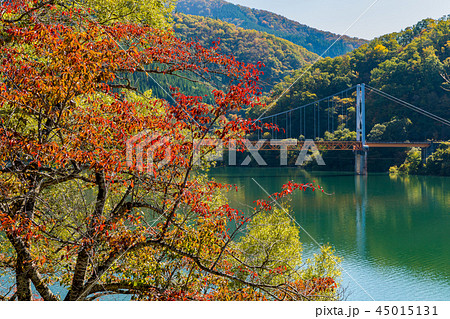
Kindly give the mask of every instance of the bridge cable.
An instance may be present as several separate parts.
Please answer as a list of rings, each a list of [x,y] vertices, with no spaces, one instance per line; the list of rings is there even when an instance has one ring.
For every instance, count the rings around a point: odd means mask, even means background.
[[[366,87],[375,93],[383,97],[392,101],[408,108],[415,111],[416,112],[428,117],[445,125],[450,126],[450,121],[447,120],[427,111],[393,96],[387,93],[367,85],[366,86]]]
[[[278,124],[278,116],[275,116],[275,127],[276,125],[275,133],[275,137],[277,140],[278,136],[279,129]]]
[[[257,133],[258,140],[260,140],[262,136],[261,137],[263,130],[263,123],[264,122],[260,121],[261,130],[258,130]]]
[[[289,138],[292,138],[292,112],[290,112],[289,115]]]
[[[309,106],[313,105],[318,102],[324,101],[337,95],[338,94],[342,94],[349,91],[354,90],[352,89],[356,88],[356,85],[351,87],[336,93],[333,95],[328,96],[310,103],[306,104],[290,110],[285,111],[259,118],[258,120],[269,118],[270,118],[275,115],[280,115],[285,114],[291,111],[295,111],[299,109],[303,109]]]
[[[327,131],[331,133],[330,130],[330,101],[328,98],[328,106],[327,110],[328,114],[327,123]]]
[[[274,132],[275,134],[273,123],[274,125],[274,117],[272,117],[270,121],[271,124],[272,122],[272,127],[271,138],[274,138]]]
[[[333,114],[334,110],[334,102],[332,98],[331,102],[330,117],[330,133],[333,133],[333,120],[334,112]]]
[[[313,108],[313,131],[314,141],[316,137],[316,103],[314,103]]]
[[[303,108],[303,132],[304,134],[303,133],[305,140],[306,138],[306,108]]]
[[[299,112],[299,135],[298,135],[300,139],[300,135],[303,135],[301,134],[302,132],[302,122],[301,113],[301,109]]]
[[[318,111],[317,109],[318,115],[317,113],[318,121],[318,136],[319,138],[321,134],[320,133],[320,100],[318,103]]]
[[[374,89],[372,89],[374,93],[375,93],[392,101],[401,105],[409,108],[412,109],[417,112],[422,114],[435,120],[440,121],[448,122],[447,120],[425,110],[415,106],[409,103],[395,97],[385,92]]]
[[[348,110],[345,104],[345,119],[346,123],[345,127],[348,128]],[[346,92],[345,95],[345,103],[347,103],[348,96],[348,92]]]

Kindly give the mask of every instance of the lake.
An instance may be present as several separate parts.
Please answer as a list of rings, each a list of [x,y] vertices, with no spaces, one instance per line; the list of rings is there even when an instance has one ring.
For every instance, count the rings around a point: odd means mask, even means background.
[[[292,197],[291,205],[297,222],[305,229],[300,234],[306,258],[319,250],[314,240],[321,244],[330,243],[336,250],[336,254],[343,257],[343,283],[347,300],[437,300],[450,300],[450,177],[418,176],[392,177],[385,174],[377,174],[365,176],[356,176],[352,173],[332,172],[307,172],[298,168],[214,168],[209,174],[220,182],[235,184],[239,187],[239,193],[232,192],[228,194],[231,203],[243,210],[258,198],[267,198],[266,194],[255,181],[270,193],[279,192],[283,184],[290,180],[300,183],[314,182],[324,188],[329,195],[309,190],[296,192]],[[313,238],[308,237],[305,231]]]

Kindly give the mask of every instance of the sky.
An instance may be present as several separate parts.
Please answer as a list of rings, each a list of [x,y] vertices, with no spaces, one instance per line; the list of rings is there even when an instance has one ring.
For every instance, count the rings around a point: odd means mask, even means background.
[[[369,40],[388,33],[399,31],[415,24],[425,18],[432,18],[436,19],[450,14],[450,0],[226,0],[229,2],[254,8],[268,10],[312,27],[322,30],[362,38]]]

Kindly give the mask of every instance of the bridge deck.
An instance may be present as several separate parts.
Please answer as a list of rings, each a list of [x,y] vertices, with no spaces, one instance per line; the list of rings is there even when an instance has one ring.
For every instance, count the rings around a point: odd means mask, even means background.
[[[362,142],[352,141],[314,141],[314,143],[318,149],[322,151],[329,150],[363,150]],[[366,145],[370,148],[409,148],[414,147],[427,148],[432,144],[429,142],[367,142]],[[273,145],[267,142],[259,150],[279,150],[281,146],[277,145]],[[303,148],[305,141],[298,141],[296,146],[289,145],[288,148],[290,150],[300,150]]]
[[[366,144],[371,148],[383,147],[384,148],[402,148],[417,147],[426,148],[430,146],[432,144],[429,142],[367,142]]]

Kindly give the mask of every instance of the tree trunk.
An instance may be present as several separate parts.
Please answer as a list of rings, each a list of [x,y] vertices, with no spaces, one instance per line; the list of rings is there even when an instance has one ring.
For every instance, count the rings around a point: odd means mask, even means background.
[[[28,273],[25,263],[30,262],[25,259],[22,251],[17,251],[16,249],[17,254],[16,275],[17,295],[18,301],[31,301],[32,297],[31,283],[31,279]],[[33,180],[33,186],[27,195],[27,196],[32,195],[25,201],[24,208],[24,212],[26,217],[32,220],[34,213],[35,198],[33,195],[35,191],[35,186],[37,182]],[[28,245],[24,242],[24,248],[29,249]]]
[[[28,277],[26,269],[24,267],[24,260],[18,254],[17,258],[16,271],[15,269],[16,274],[17,296],[18,300],[21,301],[31,301],[32,296],[31,285],[31,279]]]
[[[75,301],[80,295],[83,292],[85,279],[87,270],[89,257],[85,247],[79,252],[72,281],[71,288],[64,300],[67,301]]]
[[[58,299],[44,282],[43,278],[36,267],[33,264],[33,259],[26,245],[20,238],[9,235],[6,236],[14,247],[17,255],[16,274],[16,282],[18,298],[20,300],[31,300],[31,282],[33,283],[35,288],[44,300],[55,301]]]

